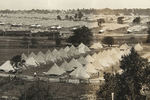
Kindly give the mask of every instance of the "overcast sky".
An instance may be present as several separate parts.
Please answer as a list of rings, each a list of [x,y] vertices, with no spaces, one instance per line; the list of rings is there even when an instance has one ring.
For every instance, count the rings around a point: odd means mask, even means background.
[[[81,8],[150,8],[150,0],[0,0],[0,9],[69,9],[76,8],[74,9]]]

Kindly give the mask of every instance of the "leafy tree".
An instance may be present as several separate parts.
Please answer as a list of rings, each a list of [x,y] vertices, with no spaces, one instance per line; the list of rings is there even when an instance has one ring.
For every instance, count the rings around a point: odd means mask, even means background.
[[[141,95],[140,91],[142,87],[142,86],[146,84],[149,88],[150,84],[150,66],[147,60],[148,59],[145,59],[141,58],[139,54],[133,49],[132,47],[131,52],[129,55],[122,57],[122,61],[120,63],[120,68],[123,69],[123,73],[121,74],[112,75],[110,74],[105,74],[104,76],[105,80],[105,84],[102,85],[98,93],[98,98],[106,98],[104,99],[109,100],[112,92],[114,92],[115,96],[115,100],[145,100],[145,97]]]
[[[80,10],[78,13],[78,19],[81,20],[83,16],[83,14]]]
[[[139,24],[141,22],[141,18],[140,17],[136,17],[133,21],[133,24]]]
[[[73,43],[71,44],[77,45],[81,43],[83,43],[87,45],[89,45],[92,40],[93,34],[92,36],[91,30],[87,27],[83,26],[83,27],[77,29],[73,31],[74,33],[74,35],[68,38],[68,42]]]
[[[11,61],[11,64],[18,68],[19,68],[18,64],[22,63],[22,59],[21,55],[15,55],[17,56],[13,56],[10,61]]]
[[[73,20],[73,17],[71,16],[70,15],[69,20]]]
[[[25,88],[25,89],[21,94],[20,98],[18,99],[21,100],[53,100],[53,98],[50,92],[50,90],[48,84],[47,84],[44,82],[37,80],[39,81],[37,81],[34,83],[29,86],[31,87]]]
[[[98,26],[101,27],[102,23],[105,23],[105,20],[102,18],[98,19],[97,18]]]
[[[123,21],[124,17],[118,17],[117,20],[118,25],[119,24],[123,24]]]
[[[76,20],[78,18],[78,14],[75,14],[74,17]]]
[[[60,15],[58,15],[57,18],[57,20],[61,20],[62,19]]]
[[[81,20],[83,16],[84,16],[82,12],[78,10],[78,14],[77,12],[74,16],[75,20],[78,20],[76,19]]]
[[[66,14],[65,19],[68,20],[69,18],[68,14],[67,16]]]
[[[102,41],[103,43],[109,45],[107,46],[112,46],[114,43],[114,38],[109,36],[105,37],[102,39]]]

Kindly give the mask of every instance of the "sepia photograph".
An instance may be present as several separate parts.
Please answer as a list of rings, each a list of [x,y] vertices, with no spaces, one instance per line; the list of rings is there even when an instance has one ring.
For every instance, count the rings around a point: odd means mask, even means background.
[[[0,100],[150,100],[150,0],[0,0]]]

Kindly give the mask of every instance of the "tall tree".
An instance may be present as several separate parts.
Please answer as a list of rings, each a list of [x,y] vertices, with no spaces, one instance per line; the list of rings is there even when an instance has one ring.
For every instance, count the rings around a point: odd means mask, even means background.
[[[77,29],[73,31],[74,33],[74,35],[68,38],[68,42],[73,43],[71,44],[77,45],[81,43],[83,43],[87,45],[89,45],[91,43],[93,36],[92,32],[91,31],[88,27],[83,26],[83,27]]]

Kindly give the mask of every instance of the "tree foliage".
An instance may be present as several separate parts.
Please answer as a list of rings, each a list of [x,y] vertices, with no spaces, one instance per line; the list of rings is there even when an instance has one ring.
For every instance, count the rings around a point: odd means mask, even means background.
[[[102,23],[105,23],[105,20],[102,18],[98,19],[97,18],[98,26],[101,27]]]
[[[109,36],[105,37],[102,39],[102,41],[103,43],[109,45],[107,46],[112,46],[114,43],[114,38]]]
[[[12,66],[13,65],[16,67],[18,67],[18,63],[21,63],[22,62],[22,58],[21,55],[15,55],[17,56],[13,56],[11,59]]]
[[[62,19],[60,15],[58,15],[57,18],[57,20],[61,20]]]
[[[139,24],[141,22],[141,18],[140,17],[136,17],[133,21],[133,24]]]
[[[124,72],[121,74],[114,74],[116,75],[106,74],[104,76],[105,80],[105,84],[102,85],[98,93],[98,98],[105,98],[106,100],[110,100],[111,98],[111,93],[114,92],[115,100],[145,100],[145,97],[141,95],[140,91],[142,87],[142,86],[146,84],[149,88],[150,84],[150,67],[148,61],[145,59],[141,58],[139,54],[132,48],[131,52],[132,53],[127,56],[122,57],[122,61],[120,63],[120,68],[123,69]]]
[[[118,17],[117,20],[118,25],[119,24],[123,24],[123,21],[124,17]]]
[[[73,31],[74,33],[74,35],[68,38],[68,42],[73,43],[71,44],[77,45],[81,43],[83,43],[87,45],[89,45],[91,43],[93,35],[92,36],[91,30],[87,27],[83,26],[83,27],[77,29]]]
[[[81,20],[84,15],[83,14],[80,10],[77,11],[79,12],[75,14],[74,17],[75,20]]]

